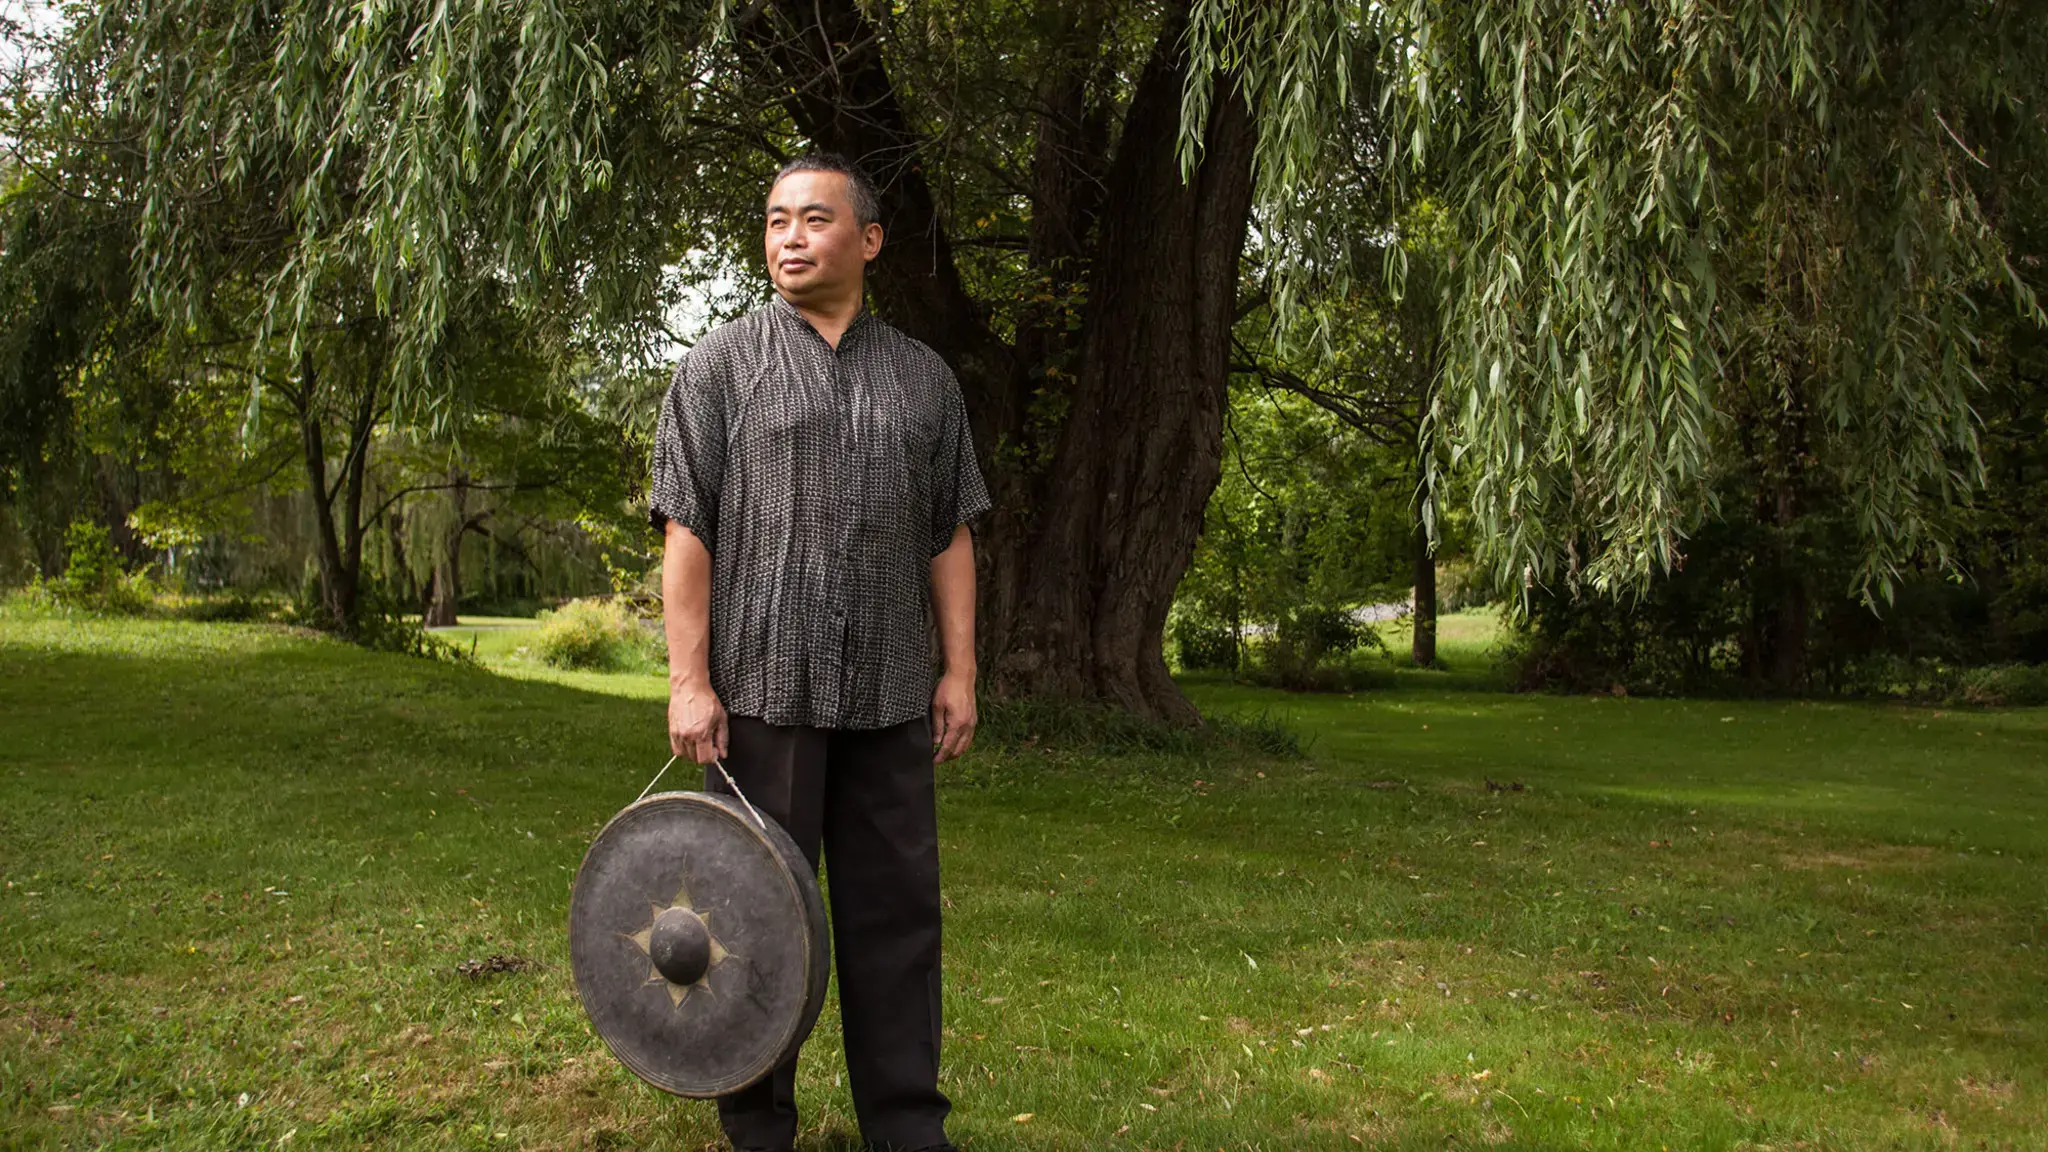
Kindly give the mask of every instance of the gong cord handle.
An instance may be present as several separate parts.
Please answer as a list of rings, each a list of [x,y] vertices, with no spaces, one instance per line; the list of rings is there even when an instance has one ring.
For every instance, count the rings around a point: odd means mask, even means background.
[[[765,831],[765,821],[744,794],[731,774],[719,759],[714,759],[713,763],[735,795],[739,799],[759,826]],[[668,770],[680,758],[680,754],[676,754],[661,768],[636,799],[635,803],[647,796],[659,782]]]

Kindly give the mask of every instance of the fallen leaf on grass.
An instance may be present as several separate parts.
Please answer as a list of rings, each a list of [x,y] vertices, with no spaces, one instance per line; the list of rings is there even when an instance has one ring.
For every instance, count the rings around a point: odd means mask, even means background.
[[[1021,1124],[1030,1122],[1036,1114],[1027,1112],[1018,1114],[1012,1117],[1012,1122]]]
[[[503,973],[517,973],[537,967],[534,961],[519,956],[493,955],[483,960],[471,960],[458,963],[455,967],[458,973],[473,980]]]

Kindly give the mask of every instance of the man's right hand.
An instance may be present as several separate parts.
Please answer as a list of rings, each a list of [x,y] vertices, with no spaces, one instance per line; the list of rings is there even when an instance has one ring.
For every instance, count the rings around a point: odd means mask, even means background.
[[[672,752],[679,756],[688,756],[701,765],[724,759],[727,752],[728,734],[727,714],[717,696],[708,683],[694,682],[672,683],[669,702],[668,723]]]

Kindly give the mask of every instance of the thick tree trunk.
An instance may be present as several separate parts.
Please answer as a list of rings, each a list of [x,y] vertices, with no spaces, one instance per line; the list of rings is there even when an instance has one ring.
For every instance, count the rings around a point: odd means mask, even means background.
[[[1015,346],[994,336],[985,310],[967,295],[920,159],[920,138],[906,123],[865,16],[852,0],[777,0],[747,27],[745,47],[758,68],[792,92],[785,106],[805,135],[864,164],[882,185],[885,247],[869,278],[880,314],[941,353],[960,378],[997,507],[978,538],[979,654],[989,687],[1000,694],[1046,694],[1112,703],[1141,715],[1194,723],[1199,717],[1169,677],[1163,654],[1164,620],[1201,528],[1204,508],[1219,476],[1230,328],[1251,198],[1252,125],[1235,92],[1219,93],[1198,172],[1184,183],[1177,163],[1186,5],[1172,8],[1122,121],[1114,159],[1099,173],[1093,162],[1109,139],[1107,114],[1085,108],[1087,87],[1063,69],[1098,68],[1100,57],[1077,51],[1044,79],[1045,110],[1032,180],[1032,261],[1052,289],[1085,281],[1089,292],[1079,338],[1054,330],[1055,316],[1025,327]],[[1050,429],[1033,425],[1034,400],[1050,400],[1065,416]],[[1088,40],[1086,26],[1075,23],[1074,41]]]
[[[1436,663],[1438,607],[1437,572],[1427,529],[1418,512],[1413,531],[1413,572],[1414,584],[1412,616],[1413,626],[1411,648],[1412,661],[1419,667],[1433,667]]]
[[[1168,22],[1133,97],[1109,179],[1091,279],[1084,345],[1076,389],[1035,522],[1017,611],[1012,619],[992,621],[992,684],[1001,691],[1101,699],[1140,715],[1194,722],[1196,714],[1169,676],[1163,656],[1164,621],[1199,534],[1206,504],[1220,475],[1223,415],[1238,266],[1250,204],[1251,125],[1243,104],[1230,92],[1217,101],[1200,170],[1183,183],[1176,156],[1183,70],[1177,22]]]

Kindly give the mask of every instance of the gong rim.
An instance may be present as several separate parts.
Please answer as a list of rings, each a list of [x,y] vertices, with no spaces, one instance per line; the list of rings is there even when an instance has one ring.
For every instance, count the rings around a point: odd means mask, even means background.
[[[653,1087],[681,1097],[704,1099],[730,1094],[760,1081],[800,1048],[814,1028],[821,1011],[830,973],[830,942],[823,897],[807,860],[785,829],[764,815],[757,824],[754,814],[734,798],[713,792],[673,791],[650,795],[620,810],[605,825],[587,848],[572,887],[569,915],[571,930],[571,964],[581,1005],[606,1048],[630,1072]],[[800,912],[799,923],[810,930],[797,932],[804,975],[802,1009],[791,1015],[772,1042],[761,1046],[762,1057],[744,1069],[719,1077],[692,1077],[658,1065],[610,1033],[593,1010],[611,991],[598,983],[597,939],[578,931],[589,905],[600,897],[584,880],[614,830],[629,828],[662,809],[684,804],[694,812],[711,814],[765,846],[781,867],[774,870],[778,885]]]

